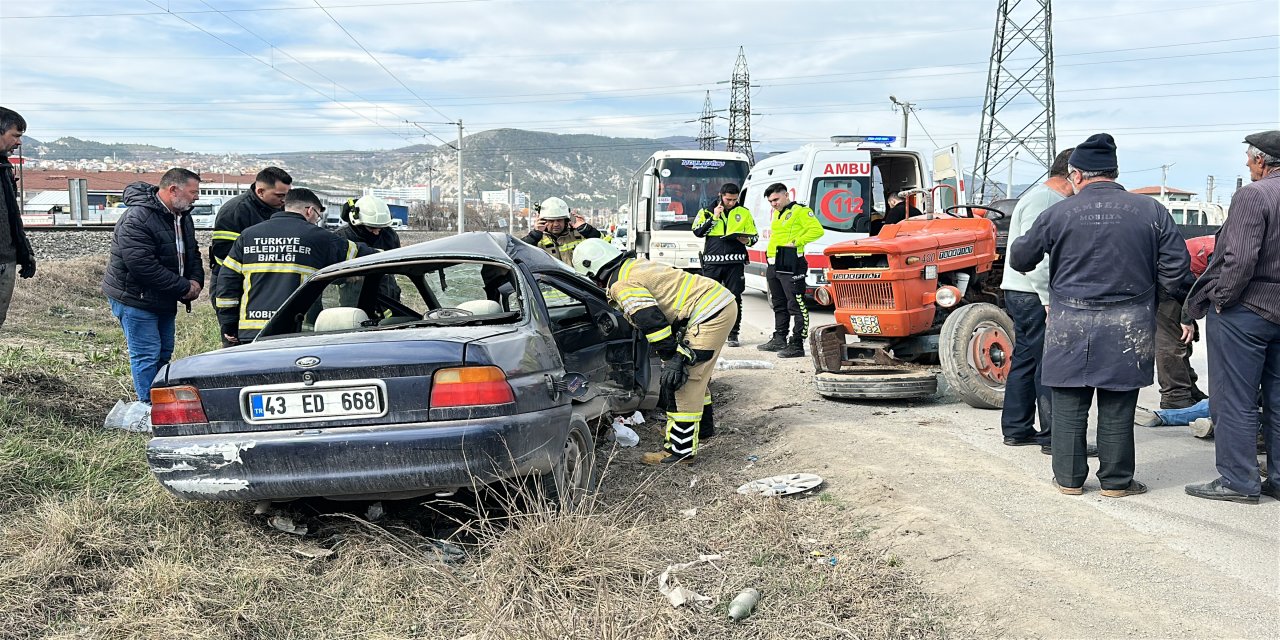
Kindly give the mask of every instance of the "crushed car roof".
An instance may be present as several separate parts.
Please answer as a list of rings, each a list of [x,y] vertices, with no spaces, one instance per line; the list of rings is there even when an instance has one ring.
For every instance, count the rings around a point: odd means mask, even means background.
[[[510,264],[517,260],[526,264],[533,270],[538,271],[550,269],[572,270],[546,252],[506,233],[484,232],[469,232],[427,241],[392,250],[361,257],[325,268],[321,273],[379,264],[387,262],[446,256],[470,256]]]

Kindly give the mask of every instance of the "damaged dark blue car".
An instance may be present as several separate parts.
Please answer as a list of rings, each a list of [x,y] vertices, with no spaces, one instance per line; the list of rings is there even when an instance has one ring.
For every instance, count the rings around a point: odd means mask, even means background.
[[[340,499],[404,498],[447,492],[508,479],[540,478],[548,494],[568,501],[594,488],[594,427],[605,414],[645,408],[656,402],[656,377],[646,341],[609,304],[600,289],[542,251],[504,234],[468,233],[353,260],[318,271],[282,305],[254,343],[175,360],[158,374],[153,395],[153,436],[146,448],[150,469],[161,484],[180,498],[194,500],[257,501],[317,497]]]

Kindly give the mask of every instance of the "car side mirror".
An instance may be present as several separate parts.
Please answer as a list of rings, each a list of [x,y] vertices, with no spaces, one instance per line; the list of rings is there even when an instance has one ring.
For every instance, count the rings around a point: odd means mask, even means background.
[[[600,330],[604,336],[609,336],[614,334],[619,328],[619,324],[615,315],[606,311],[598,314],[595,318],[596,325]]]

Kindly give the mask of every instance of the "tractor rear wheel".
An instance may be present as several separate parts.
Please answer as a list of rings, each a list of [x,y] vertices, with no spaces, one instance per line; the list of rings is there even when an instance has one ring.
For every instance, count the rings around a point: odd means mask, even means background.
[[[1003,310],[993,304],[979,303],[965,305],[952,311],[944,323],[939,336],[939,356],[944,376],[950,388],[966,403],[975,408],[998,409],[1003,407],[1005,384],[1010,368],[1015,336],[1012,320]]]
[[[937,376],[933,371],[904,367],[875,366],[842,369],[838,372],[826,372],[815,374],[814,381],[818,394],[826,398],[865,400],[922,398],[934,395],[937,390]]]

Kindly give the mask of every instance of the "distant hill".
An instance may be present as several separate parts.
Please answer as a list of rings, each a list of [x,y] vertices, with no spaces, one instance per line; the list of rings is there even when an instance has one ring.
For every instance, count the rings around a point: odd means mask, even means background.
[[[111,156],[120,161],[129,160],[164,159],[180,155],[186,155],[172,148],[141,144],[115,143],[103,143],[71,137],[64,137],[48,142],[43,142],[24,136],[23,155],[32,159],[57,160],[100,159]]]

